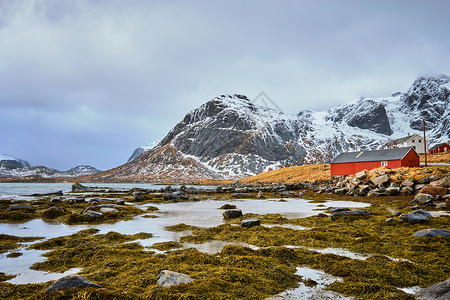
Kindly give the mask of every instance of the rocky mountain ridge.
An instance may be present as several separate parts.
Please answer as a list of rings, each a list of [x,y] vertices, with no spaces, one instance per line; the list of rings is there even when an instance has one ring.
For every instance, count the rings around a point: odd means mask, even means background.
[[[450,91],[450,77],[445,75],[420,76],[405,93],[396,93],[388,97],[372,98],[365,98],[321,112],[302,111],[296,115],[288,114],[254,104],[244,95],[222,95],[211,100],[189,113],[156,145],[124,165],[96,176],[97,180],[124,180],[187,181],[205,178],[238,178],[285,166],[307,163],[318,163],[329,162],[333,157],[342,152],[384,148],[396,139],[411,133],[420,133],[422,120],[426,121],[428,131],[427,136],[430,145],[439,142],[448,140],[450,135],[450,119],[448,107]]]

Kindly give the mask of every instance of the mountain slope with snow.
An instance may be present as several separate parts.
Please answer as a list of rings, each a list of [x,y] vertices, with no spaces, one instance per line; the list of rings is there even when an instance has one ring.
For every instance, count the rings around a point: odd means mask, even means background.
[[[99,175],[98,180],[113,180],[186,181],[207,178],[237,178],[262,172],[270,169],[299,164],[328,162],[341,152],[384,148],[394,140],[410,133],[421,133],[422,120],[426,121],[428,130],[427,137],[430,144],[449,140],[450,133],[450,119],[448,107],[450,77],[445,75],[419,77],[405,93],[397,93],[391,96],[376,98],[366,98],[322,112],[302,111],[296,115],[287,114],[253,104],[247,97],[240,95],[224,95],[215,98],[187,114],[184,119],[171,130],[162,141],[139,154],[135,159],[124,165]]]

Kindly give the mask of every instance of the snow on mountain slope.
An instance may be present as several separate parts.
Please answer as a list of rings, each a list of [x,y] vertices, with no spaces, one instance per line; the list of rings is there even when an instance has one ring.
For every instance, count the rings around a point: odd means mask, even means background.
[[[130,162],[134,160],[145,152],[150,150],[157,146],[161,140],[155,140],[155,141],[148,145],[139,147],[134,150],[134,151],[127,161],[128,162]]]
[[[450,131],[450,118],[448,106],[450,92],[448,88],[449,77],[444,75],[436,76],[423,76],[417,79],[406,93],[396,93],[388,97],[372,98],[365,98],[321,112],[303,111],[295,115],[284,113],[257,105],[242,95],[222,95],[207,102],[189,113],[156,145],[149,150],[143,152],[134,159],[123,165],[90,177],[91,181],[128,181],[187,182],[207,178],[223,179],[238,178],[285,166],[313,163],[329,162],[341,152],[385,148],[396,139],[407,135],[420,132],[422,119],[426,121],[428,130],[427,136],[430,144],[449,140]]]
[[[22,166],[28,167],[31,165],[26,161],[21,159],[17,159],[17,158],[11,155],[4,154],[0,154],[0,161],[1,163],[5,163],[16,164]]]

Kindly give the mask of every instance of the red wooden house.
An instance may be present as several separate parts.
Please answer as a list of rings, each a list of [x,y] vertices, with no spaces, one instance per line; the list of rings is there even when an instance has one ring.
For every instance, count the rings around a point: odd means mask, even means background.
[[[428,154],[433,154],[445,152],[450,151],[450,146],[446,143],[441,143],[439,144],[438,144],[429,149]]]
[[[397,148],[371,151],[349,152],[339,154],[331,163],[331,176],[342,175],[348,175],[357,173],[365,169],[369,170],[385,166],[393,169],[403,167],[420,167],[420,160],[419,156],[412,146],[405,148]]]

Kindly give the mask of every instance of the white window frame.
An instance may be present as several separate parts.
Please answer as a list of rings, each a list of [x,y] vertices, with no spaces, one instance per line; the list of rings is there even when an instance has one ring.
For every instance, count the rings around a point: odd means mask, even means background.
[[[387,167],[388,165],[388,161],[381,161],[381,166],[384,167],[382,166]]]

